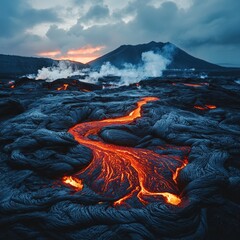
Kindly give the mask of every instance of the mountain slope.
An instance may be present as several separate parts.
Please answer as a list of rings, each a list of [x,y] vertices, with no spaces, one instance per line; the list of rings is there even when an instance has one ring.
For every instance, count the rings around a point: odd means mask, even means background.
[[[28,57],[15,56],[0,54],[0,77],[15,77],[27,74],[35,74],[39,71],[38,70],[43,68],[44,67],[50,67],[58,64],[60,62],[59,61],[48,58],[44,58]],[[80,69],[84,67],[85,67],[85,65],[81,63],[75,62],[71,62],[71,65],[75,68]]]
[[[194,68],[197,70],[205,70],[222,69],[223,67],[216,65],[200,59],[194,57],[172,44],[170,43],[155,42],[151,42],[146,44],[134,45],[123,45],[113,51],[106,54],[88,63],[91,67],[97,69],[101,67],[105,62],[109,62],[113,65],[121,69],[125,63],[130,63],[134,65],[142,64],[141,54],[144,52],[152,51],[156,53],[159,53],[170,60],[172,62],[168,65],[168,69],[189,69]]]

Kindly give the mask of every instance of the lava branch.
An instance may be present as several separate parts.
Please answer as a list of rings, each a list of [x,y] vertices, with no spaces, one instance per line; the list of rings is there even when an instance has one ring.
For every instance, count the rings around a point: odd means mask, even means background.
[[[62,182],[71,187],[76,191],[81,191],[85,184],[96,192],[110,198],[114,198],[118,197],[118,200],[114,202],[114,206],[120,205],[131,199],[138,199],[143,205],[149,202],[149,197],[156,199],[160,196],[164,198],[166,202],[175,205],[179,205],[181,201],[180,197],[175,193],[179,193],[176,181],[179,173],[187,164],[187,158],[181,159],[177,156],[160,155],[156,152],[152,150],[119,146],[103,142],[90,139],[89,136],[98,134],[102,128],[114,124],[126,124],[130,123],[141,116],[141,112],[142,106],[148,102],[158,100],[158,98],[152,97],[146,97],[137,102],[137,107],[131,112],[125,116],[97,121],[82,123],[78,124],[70,129],[69,131],[79,143],[89,148],[93,151],[93,159],[89,165],[73,176],[67,176],[63,177]],[[166,169],[170,175],[170,180],[164,176]]]
[[[56,89],[59,91],[63,90],[67,90],[69,86],[69,84],[64,84]]]

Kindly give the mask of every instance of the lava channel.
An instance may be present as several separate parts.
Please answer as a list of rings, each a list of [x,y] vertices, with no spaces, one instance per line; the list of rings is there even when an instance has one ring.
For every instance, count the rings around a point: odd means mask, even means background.
[[[161,155],[152,150],[120,146],[106,143],[102,141],[89,139],[89,136],[97,135],[102,128],[114,124],[126,124],[130,123],[141,116],[141,109],[147,102],[159,100],[154,97],[145,97],[138,102],[136,107],[129,115],[121,117],[82,123],[78,124],[70,129],[69,133],[73,135],[76,141],[92,150],[93,154],[93,158],[91,162],[88,166],[72,176],[64,176],[61,182],[77,191],[81,191],[84,185],[88,187],[106,199],[112,199],[114,206],[125,204],[126,205],[135,206],[141,203],[144,205],[162,199],[166,202],[173,205],[178,205],[182,202],[179,196],[179,191],[176,180],[180,170],[186,166],[187,162],[186,152],[189,150],[185,147],[178,147],[168,146],[166,150],[180,150],[186,154],[181,156],[175,155]],[[159,147],[160,150],[165,150],[163,147]]]

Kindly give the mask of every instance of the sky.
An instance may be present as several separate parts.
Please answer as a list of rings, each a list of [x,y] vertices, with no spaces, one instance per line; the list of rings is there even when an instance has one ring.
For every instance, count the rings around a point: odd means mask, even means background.
[[[69,59],[86,63],[124,44],[140,44],[152,41],[161,42],[171,42],[192,55],[217,64],[228,66],[240,67],[240,0],[147,0],[39,0],[0,0],[0,53],[12,55],[47,57],[58,59]]]

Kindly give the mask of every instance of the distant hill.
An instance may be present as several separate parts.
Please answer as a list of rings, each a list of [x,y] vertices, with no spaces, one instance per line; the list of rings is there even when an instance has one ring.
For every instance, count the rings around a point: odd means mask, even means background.
[[[58,64],[60,61],[55,60],[48,58],[27,57],[16,56],[6,55],[0,54],[0,77],[4,78],[4,77],[8,78],[9,77],[17,77],[28,74],[35,74],[39,71],[38,70],[44,67],[50,67]],[[85,67],[86,65],[81,63],[75,62],[71,62],[74,68],[80,69]]]
[[[141,64],[142,61],[141,56],[143,52],[152,51],[156,53],[161,53],[165,57],[171,60],[171,62],[168,66],[168,69],[189,69],[194,68],[197,70],[217,70],[224,69],[224,67],[219,66],[200,59],[194,57],[177,47],[173,44],[168,42],[167,43],[157,42],[152,41],[152,42],[146,44],[132,45],[123,45],[113,51],[106,54],[88,63],[91,67],[97,69],[106,62],[110,62],[113,65],[121,69],[125,63],[130,63],[134,65]]]

